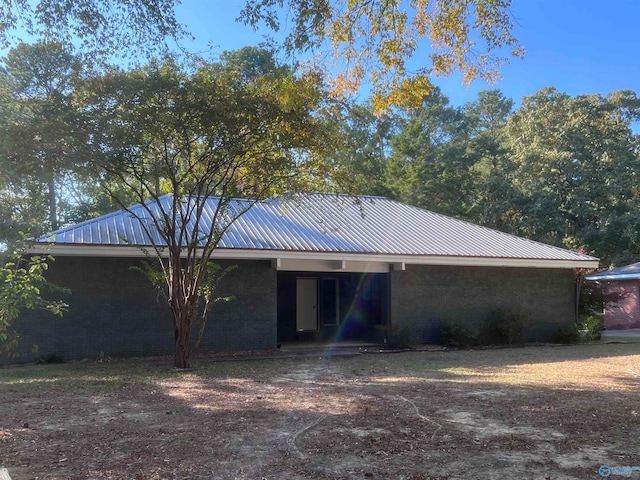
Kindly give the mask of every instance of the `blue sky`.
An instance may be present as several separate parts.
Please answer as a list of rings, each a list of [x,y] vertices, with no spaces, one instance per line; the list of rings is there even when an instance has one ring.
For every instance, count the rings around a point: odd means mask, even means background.
[[[513,0],[511,11],[517,21],[514,34],[528,50],[524,60],[514,59],[500,71],[504,79],[492,86],[478,80],[469,89],[461,84],[461,78],[457,75],[444,79],[437,79],[436,83],[456,106],[476,98],[477,92],[489,88],[500,88],[506,96],[512,97],[518,105],[523,96],[529,95],[546,86],[553,86],[571,95],[587,93],[607,93],[620,89],[631,89],[640,93],[640,0],[611,0],[607,2],[591,0]],[[178,16],[196,38],[196,42],[185,42],[187,49],[195,51],[206,51],[208,44],[212,45],[213,51],[217,53],[259,43],[263,32],[255,32],[250,28],[234,21],[243,6],[243,0],[216,1],[206,0],[185,0],[178,8]]]

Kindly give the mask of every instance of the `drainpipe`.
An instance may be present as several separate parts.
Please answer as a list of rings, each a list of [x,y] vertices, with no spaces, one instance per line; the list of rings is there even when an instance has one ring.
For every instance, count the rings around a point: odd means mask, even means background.
[[[576,325],[578,325],[579,319],[579,311],[580,297],[582,281],[583,277],[578,273],[576,276],[575,300],[575,321]]]

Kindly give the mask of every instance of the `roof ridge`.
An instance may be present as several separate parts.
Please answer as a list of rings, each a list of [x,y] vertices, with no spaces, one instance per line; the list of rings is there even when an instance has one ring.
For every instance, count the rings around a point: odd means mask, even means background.
[[[315,196],[324,197],[334,197],[341,198],[339,197],[354,199],[362,198],[371,199],[391,200],[387,197],[379,195],[363,195],[343,193],[317,192],[296,192],[291,194],[285,194],[274,196],[267,198],[262,201],[266,202],[284,199],[292,199],[302,197],[311,197]]]

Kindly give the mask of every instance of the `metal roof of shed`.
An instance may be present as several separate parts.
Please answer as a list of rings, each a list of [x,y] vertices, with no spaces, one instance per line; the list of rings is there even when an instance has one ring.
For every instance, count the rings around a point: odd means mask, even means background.
[[[594,281],[614,281],[619,280],[640,279],[640,262],[609,270],[596,273],[587,276],[585,280]]]
[[[220,241],[219,249],[276,252],[362,254],[391,256],[420,257],[428,256],[577,262],[597,266],[596,258],[515,236],[380,197],[312,194],[290,198],[275,198],[257,203],[231,225]],[[56,245],[101,246],[143,246],[152,244],[137,219],[125,211],[119,211],[55,231],[52,236],[40,237],[40,242],[51,241]],[[208,198],[204,213],[204,228],[210,229],[218,198]],[[248,201],[236,200],[231,205],[239,211],[249,205]],[[143,206],[139,205],[132,207],[136,213],[144,214]],[[170,196],[165,196],[162,200],[165,207],[170,204]],[[155,233],[154,241],[160,244],[160,237]]]

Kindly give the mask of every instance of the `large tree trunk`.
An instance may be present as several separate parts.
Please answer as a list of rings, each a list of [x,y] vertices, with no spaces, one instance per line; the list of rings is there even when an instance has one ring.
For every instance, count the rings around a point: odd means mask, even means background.
[[[171,295],[169,303],[174,317],[174,340],[175,344],[174,361],[175,367],[181,369],[186,369],[191,368],[190,361],[190,346],[192,325],[192,321],[194,313],[195,305],[189,298],[180,303],[178,295]]]
[[[174,338],[174,364],[176,368],[183,369],[191,368],[190,363],[190,350],[191,324],[194,312],[195,306],[191,297],[185,296],[184,287],[185,278],[183,278],[182,263],[180,256],[180,249],[170,247],[170,263],[170,276],[168,284],[168,303],[173,316]]]
[[[176,340],[175,344],[174,363],[175,367],[179,369],[187,369],[191,368],[190,362],[190,358],[189,337],[189,332],[182,329]]]
[[[49,218],[51,229],[52,231],[58,229],[57,209],[56,200],[56,194],[55,183],[52,177],[48,182],[48,192],[49,214]]]
[[[194,311],[184,311],[189,309],[189,304],[183,306],[177,311],[177,315],[173,318],[175,319],[174,336],[175,343],[174,362],[176,368],[183,369],[191,368],[190,361],[190,348],[191,326],[191,318]]]

